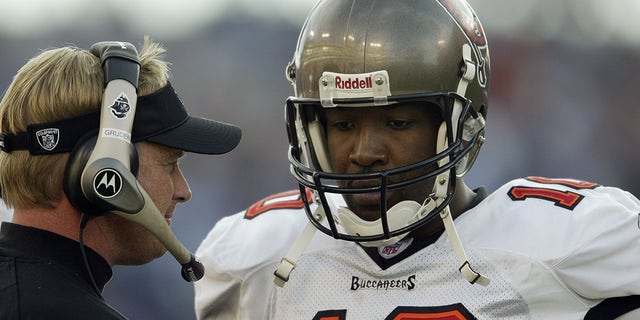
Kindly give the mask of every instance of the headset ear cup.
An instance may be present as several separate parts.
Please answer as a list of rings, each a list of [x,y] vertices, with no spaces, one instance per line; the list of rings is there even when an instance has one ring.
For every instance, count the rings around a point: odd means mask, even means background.
[[[70,154],[66,166],[63,181],[63,189],[69,200],[72,205],[78,208],[84,213],[92,215],[99,215],[104,213],[99,206],[94,205],[84,194],[81,187],[81,180],[83,171],[96,144],[97,138],[97,132],[94,131],[83,136],[74,147]],[[130,163],[131,171],[136,177],[138,172],[138,157],[136,148],[131,143],[130,158]]]
[[[76,144],[70,154],[66,165],[63,183],[64,191],[72,205],[80,209],[85,213],[95,215],[100,214],[101,213],[94,210],[98,208],[92,207],[90,202],[83,193],[81,187],[81,179],[82,173],[95,146],[97,139],[97,132],[92,132],[82,137]]]

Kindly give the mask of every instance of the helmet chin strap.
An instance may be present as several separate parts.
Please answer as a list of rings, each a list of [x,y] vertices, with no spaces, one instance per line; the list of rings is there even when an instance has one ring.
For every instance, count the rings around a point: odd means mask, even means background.
[[[436,208],[436,202],[431,200],[431,198],[427,198],[422,206],[417,201],[407,200],[398,203],[392,207],[387,212],[389,232],[393,232],[418,221],[426,214]],[[337,216],[339,223],[348,234],[362,236],[378,235],[383,233],[381,218],[372,221],[368,221],[361,218],[346,207],[339,207],[337,210]],[[390,245],[395,243],[407,236],[408,232],[386,239],[372,241],[358,242],[362,245],[368,247],[380,247]]]
[[[451,245],[454,251],[458,261],[461,265],[459,269],[464,278],[472,284],[479,284],[486,287],[490,282],[490,279],[473,270],[469,262],[465,251],[453,221],[449,205],[447,205],[439,214],[442,220]],[[437,176],[434,185],[434,191],[436,199],[441,203],[442,199],[446,196],[447,191],[450,181],[448,172],[444,172]],[[446,124],[444,121],[440,127],[437,142],[437,153],[445,149],[447,144],[446,133]],[[449,160],[447,156],[437,163],[441,167],[447,164]]]
[[[459,236],[456,227],[453,223],[453,217],[451,217],[451,211],[447,205],[440,213],[440,217],[444,225],[445,231],[458,260],[460,266],[458,269],[464,278],[472,284],[478,283],[479,284],[486,287],[489,283],[489,278],[486,277],[473,270],[470,263]],[[442,201],[442,196],[438,196],[439,193],[446,192],[449,184],[449,179],[446,173],[441,173],[436,179],[434,189],[437,199],[440,199],[435,201]],[[442,135],[443,127],[446,134],[446,126],[443,122],[440,128],[440,134],[438,134],[438,141],[442,140],[446,141],[446,135]],[[445,164],[449,161],[447,158],[442,159],[443,163],[439,163],[441,166]],[[438,149],[442,145],[438,142]]]

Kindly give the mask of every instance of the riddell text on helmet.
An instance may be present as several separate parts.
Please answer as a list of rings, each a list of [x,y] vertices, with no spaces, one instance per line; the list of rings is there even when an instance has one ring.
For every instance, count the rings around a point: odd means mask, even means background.
[[[363,79],[358,77],[352,78],[347,78],[344,80],[339,76],[335,76],[335,87],[338,89],[368,89],[372,88],[372,77],[368,76]]]

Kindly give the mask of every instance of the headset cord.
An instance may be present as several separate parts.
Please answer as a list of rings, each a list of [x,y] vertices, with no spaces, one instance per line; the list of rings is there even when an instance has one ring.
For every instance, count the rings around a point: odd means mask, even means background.
[[[86,255],[85,248],[83,241],[83,232],[86,225],[89,220],[89,216],[82,212],[79,230],[79,235],[80,249],[84,264],[90,280],[93,287],[98,296],[102,299],[104,299],[101,292],[96,283],[94,278]]]

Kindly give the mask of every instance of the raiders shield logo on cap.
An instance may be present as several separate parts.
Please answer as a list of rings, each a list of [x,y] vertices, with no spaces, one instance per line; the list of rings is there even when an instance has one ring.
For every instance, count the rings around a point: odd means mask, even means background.
[[[54,149],[58,145],[59,137],[59,128],[48,128],[46,129],[42,129],[36,132],[36,137],[39,144],[44,150],[50,151]]]

